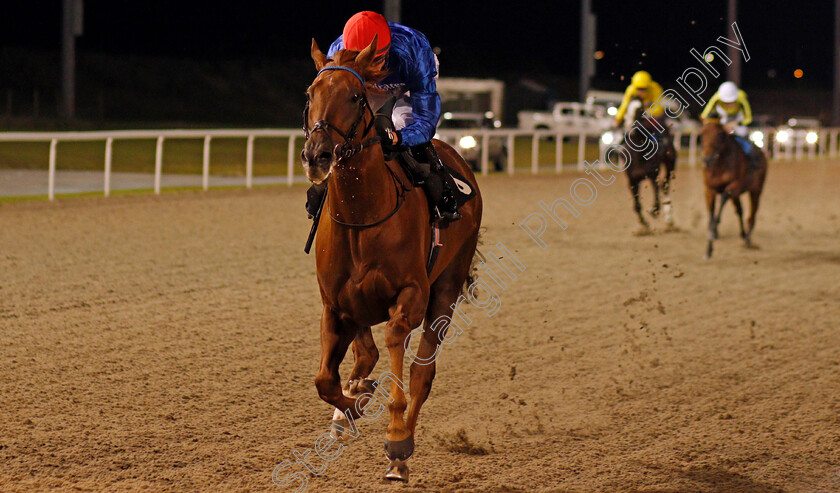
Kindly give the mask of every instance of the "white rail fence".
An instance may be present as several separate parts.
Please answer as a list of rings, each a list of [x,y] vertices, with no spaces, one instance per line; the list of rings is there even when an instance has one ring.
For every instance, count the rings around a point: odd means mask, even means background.
[[[160,194],[165,141],[176,139],[203,139],[202,187],[205,191],[209,188],[211,145],[214,138],[246,138],[245,188],[253,188],[254,141],[258,138],[288,138],[288,151],[286,165],[286,183],[293,186],[297,162],[296,144],[304,139],[302,130],[290,129],[215,129],[210,130],[146,130],[42,133],[38,132],[0,132],[0,142],[50,142],[47,194],[50,200],[54,200],[57,163],[57,146],[62,142],[103,141],[105,146],[103,191],[106,198],[111,193],[112,148],[114,140],[155,140],[154,194]],[[547,166],[541,162],[540,147],[551,141],[555,150],[553,166],[549,165],[556,173],[564,172],[564,141],[575,147],[576,155],[572,165],[575,169],[583,170],[587,147],[598,145],[600,159],[603,163],[606,146],[600,142],[601,134],[568,130],[563,132],[508,129],[449,129],[439,131],[439,136],[453,143],[467,136],[473,137],[476,143],[475,150],[482,175],[489,175],[492,148],[504,154],[507,174],[513,175],[516,170],[515,154],[516,142],[530,139],[531,153],[530,172],[536,174]],[[819,157],[836,158],[840,153],[840,128],[818,129],[816,142],[809,142],[805,132],[790,132],[784,142],[779,141],[776,129],[763,129],[765,149],[771,151],[775,159],[791,160],[812,159]],[[697,166],[699,147],[699,129],[688,132],[674,132],[674,142],[682,155],[687,147],[688,165]]]

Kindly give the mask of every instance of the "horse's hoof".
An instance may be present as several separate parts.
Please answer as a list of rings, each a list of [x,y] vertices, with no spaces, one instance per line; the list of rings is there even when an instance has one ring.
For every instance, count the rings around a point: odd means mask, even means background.
[[[359,393],[369,393],[373,394],[376,390],[378,384],[376,380],[370,379],[364,378],[366,379],[360,379],[357,388]]]
[[[348,381],[348,387],[345,393],[348,397],[354,397],[364,393],[374,393],[378,383],[374,380],[366,378],[362,378]]]
[[[408,482],[409,478],[409,473],[407,463],[403,460],[396,459],[390,461],[384,477],[389,480]]]
[[[647,236],[653,234],[652,231],[649,226],[645,225],[633,232],[634,237],[635,236]]]
[[[654,209],[649,210],[649,213],[652,217],[657,218],[659,214],[659,209],[654,208]]]
[[[343,431],[352,428],[349,421],[346,417],[344,413],[337,409],[335,409],[332,421],[330,427],[330,435],[337,439],[347,439],[348,434]]]
[[[413,454],[414,448],[414,443],[413,436],[410,435],[406,438],[399,441],[391,441],[386,438],[384,446],[386,454],[390,461],[400,460],[405,461]]]

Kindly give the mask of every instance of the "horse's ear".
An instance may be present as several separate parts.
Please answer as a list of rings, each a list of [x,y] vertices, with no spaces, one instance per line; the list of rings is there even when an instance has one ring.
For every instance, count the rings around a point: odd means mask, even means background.
[[[325,54],[320,50],[317,43],[313,37],[311,47],[311,57],[315,63],[316,69],[320,71],[327,63],[327,58]]]
[[[378,39],[378,35],[375,35],[370,45],[361,51],[356,58],[356,69],[363,74],[363,77],[368,78],[368,73],[377,72],[381,69],[381,62],[385,60],[375,60],[375,56],[377,48]]]

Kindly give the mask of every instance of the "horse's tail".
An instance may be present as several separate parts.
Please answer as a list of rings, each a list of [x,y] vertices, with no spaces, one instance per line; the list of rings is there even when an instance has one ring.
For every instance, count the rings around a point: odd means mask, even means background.
[[[478,264],[487,262],[483,253],[479,250],[478,246],[483,244],[482,239],[482,235],[486,228],[480,228],[478,234],[475,252],[472,259],[468,275],[462,288],[462,293],[464,293],[468,287],[474,284],[477,278],[478,268]]]

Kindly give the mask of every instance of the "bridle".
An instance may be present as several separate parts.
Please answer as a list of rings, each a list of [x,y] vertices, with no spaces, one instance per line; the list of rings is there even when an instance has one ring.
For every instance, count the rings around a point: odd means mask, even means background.
[[[367,97],[365,81],[357,72],[347,67],[339,66],[323,67],[317,74],[316,78],[326,71],[333,70],[343,70],[351,73],[362,83],[362,92],[354,97],[355,101],[359,106],[359,114],[348,130],[344,132],[334,125],[323,119],[316,121],[310,130],[308,123],[310,101],[307,100],[303,114],[303,127],[305,139],[308,140],[313,133],[319,130],[328,131],[332,130],[344,139],[342,143],[336,144],[333,150],[336,159],[340,161],[348,159],[367,147],[380,143],[381,139],[377,136],[357,144],[351,143],[355,140],[358,127],[364,118],[366,111],[370,113],[371,119],[362,132],[362,136],[367,135],[375,123],[375,117],[368,101]]]
[[[704,159],[706,168],[711,167],[713,163],[717,162],[720,158],[724,150],[725,144],[725,132],[720,132],[716,135],[715,140],[716,140],[713,154],[709,157]]]
[[[307,141],[313,133],[319,130],[327,132],[331,130],[335,132],[344,139],[343,143],[335,145],[333,152],[338,161],[347,160],[367,147],[381,143],[381,138],[376,136],[357,144],[351,143],[355,140],[358,127],[367,112],[371,115],[370,121],[365,127],[362,133],[362,137],[368,134],[375,123],[375,116],[367,98],[366,85],[364,80],[359,73],[347,67],[341,66],[332,66],[322,68],[315,77],[328,70],[343,70],[351,73],[359,80],[362,86],[362,92],[354,98],[359,106],[359,114],[346,133],[342,131],[334,125],[322,119],[315,122],[312,127],[308,129],[309,100],[307,100],[303,114],[304,123],[303,128],[305,137]],[[406,201],[405,192],[409,191],[389,165],[385,163],[386,168],[392,177],[397,194],[397,204],[391,212],[381,219],[370,223],[349,223],[336,219],[330,211],[329,215],[330,219],[339,225],[356,228],[369,228],[383,223],[394,215]]]

